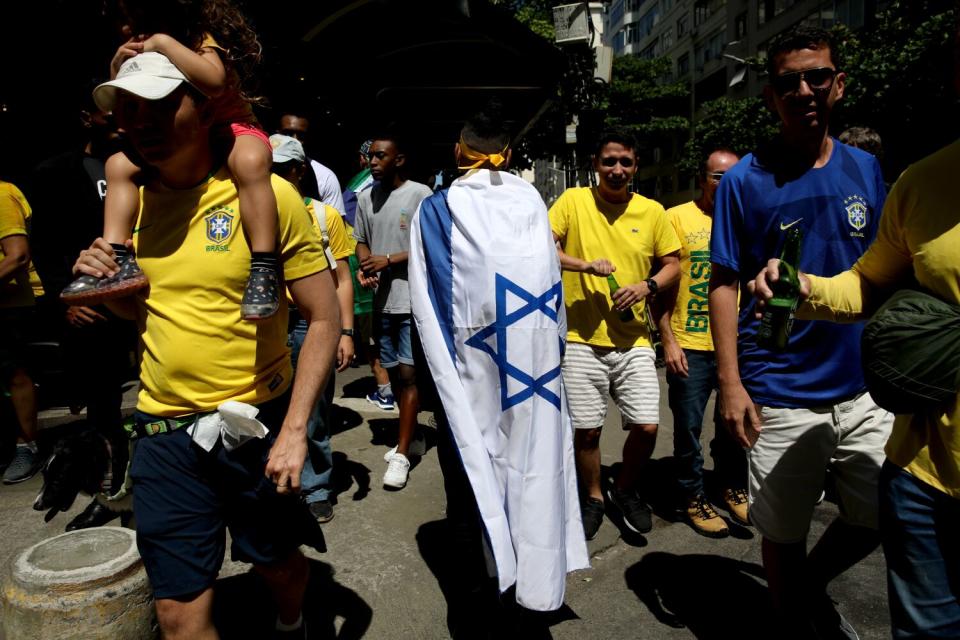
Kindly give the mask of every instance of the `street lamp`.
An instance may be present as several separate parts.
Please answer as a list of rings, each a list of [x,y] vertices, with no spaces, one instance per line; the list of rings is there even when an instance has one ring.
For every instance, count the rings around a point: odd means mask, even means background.
[[[728,84],[728,87],[733,87],[744,82],[745,81],[748,67],[748,62],[744,59],[734,55],[723,52],[722,57],[738,63],[739,67],[735,72],[733,77]]]

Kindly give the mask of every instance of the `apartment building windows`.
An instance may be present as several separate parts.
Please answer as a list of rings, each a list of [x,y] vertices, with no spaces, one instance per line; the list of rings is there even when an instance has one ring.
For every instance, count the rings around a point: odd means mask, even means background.
[[[664,53],[670,49],[674,45],[673,32],[673,27],[667,27],[661,34],[659,40],[659,51],[658,55]]]
[[[690,58],[688,53],[685,53],[679,57],[677,61],[677,77],[682,78],[688,75],[690,71]]]
[[[694,25],[698,26],[703,23],[726,4],[725,0],[697,0],[694,4]]]
[[[678,39],[686,34],[689,30],[689,14],[683,13],[677,20],[676,25],[677,37]]]
[[[735,17],[735,40],[740,40],[746,36],[747,32],[747,12],[743,11]]]
[[[798,0],[758,0],[758,25],[763,25],[768,21],[779,15],[795,4]]]
[[[719,59],[721,55],[725,39],[725,31],[721,29],[702,42],[695,49],[695,58],[698,71],[702,71],[705,66],[709,61]]]
[[[655,5],[643,15],[637,23],[641,39],[649,36],[652,31],[654,26],[659,23],[660,15],[659,6]]]

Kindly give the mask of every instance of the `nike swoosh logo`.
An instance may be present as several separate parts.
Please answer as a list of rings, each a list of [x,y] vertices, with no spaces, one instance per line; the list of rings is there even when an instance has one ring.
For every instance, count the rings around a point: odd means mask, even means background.
[[[138,232],[151,227],[153,223],[139,227],[135,227],[132,231],[132,235],[137,234]]]
[[[800,218],[798,219],[793,221],[788,224],[784,225],[781,221],[780,226],[780,230],[786,230],[793,226],[802,220],[804,218]]]

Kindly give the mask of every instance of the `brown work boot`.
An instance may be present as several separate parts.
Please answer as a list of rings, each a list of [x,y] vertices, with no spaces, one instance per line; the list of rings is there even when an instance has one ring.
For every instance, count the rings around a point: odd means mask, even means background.
[[[736,523],[746,526],[750,525],[748,503],[748,497],[746,489],[732,489],[728,488],[723,491],[723,499],[730,516]]]
[[[695,531],[704,536],[714,538],[722,538],[729,535],[729,529],[726,523],[708,502],[705,496],[701,494],[688,502],[686,510],[687,519]]]

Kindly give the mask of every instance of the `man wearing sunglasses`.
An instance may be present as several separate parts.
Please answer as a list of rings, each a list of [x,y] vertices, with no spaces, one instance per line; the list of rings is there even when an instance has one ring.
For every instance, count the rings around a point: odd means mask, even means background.
[[[654,307],[663,343],[669,390],[669,403],[674,419],[674,459],[677,473],[678,507],[694,531],[706,537],[721,538],[730,534],[727,524],[710,503],[704,488],[703,467],[704,458],[700,441],[705,409],[711,394],[717,387],[716,364],[708,314],[708,285],[711,271],[709,246],[716,191],[724,173],[739,162],[738,156],[727,149],[718,149],[708,153],[699,173],[700,198],[669,209],[666,214],[681,241],[679,285],[659,296]],[[749,525],[746,486],[746,459],[743,451],[725,430],[718,414],[715,418],[715,435],[710,447],[715,473],[722,491],[723,502],[732,519],[742,525]]]
[[[623,464],[608,497],[622,512],[625,525],[634,532],[645,533],[653,527],[650,508],[637,492],[639,472],[654,450],[659,419],[659,383],[643,303],[646,298],[677,283],[680,243],[660,204],[628,190],[637,169],[636,144],[631,136],[613,132],[599,138],[593,165],[599,176],[599,187],[568,188],[550,209],[551,226],[561,261],[568,330],[562,373],[575,433],[576,465],[583,495],[581,507],[586,539],[595,537],[604,516],[604,498],[601,488],[600,432],[604,423],[609,393],[621,411],[623,428],[629,432],[623,448]],[[620,287],[612,296],[606,277],[613,273]],[[654,258],[663,266],[655,276],[649,277]]]
[[[886,193],[879,165],[874,157],[828,136],[831,111],[844,94],[845,80],[831,36],[822,30],[799,27],[780,36],[769,48],[766,100],[782,121],[779,135],[726,173],[717,190],[711,242],[710,321],[716,350],[722,417],[728,429],[749,452],[749,516],[763,537],[762,556],[773,601],[786,628],[799,637],[858,637],[852,627],[836,610],[825,592],[829,581],[871,553],[878,544],[878,478],[893,417],[877,407],[865,389],[860,363],[860,324],[835,325],[813,321],[795,321],[785,352],[772,352],[756,345],[758,323],[752,299],[738,314],[738,286],[744,273],[748,279],[781,251],[788,232],[796,228],[803,232],[799,268],[833,276],[853,266],[875,236]],[[833,479],[841,516],[833,521],[808,556],[805,550],[812,514],[823,489],[827,469]]]

